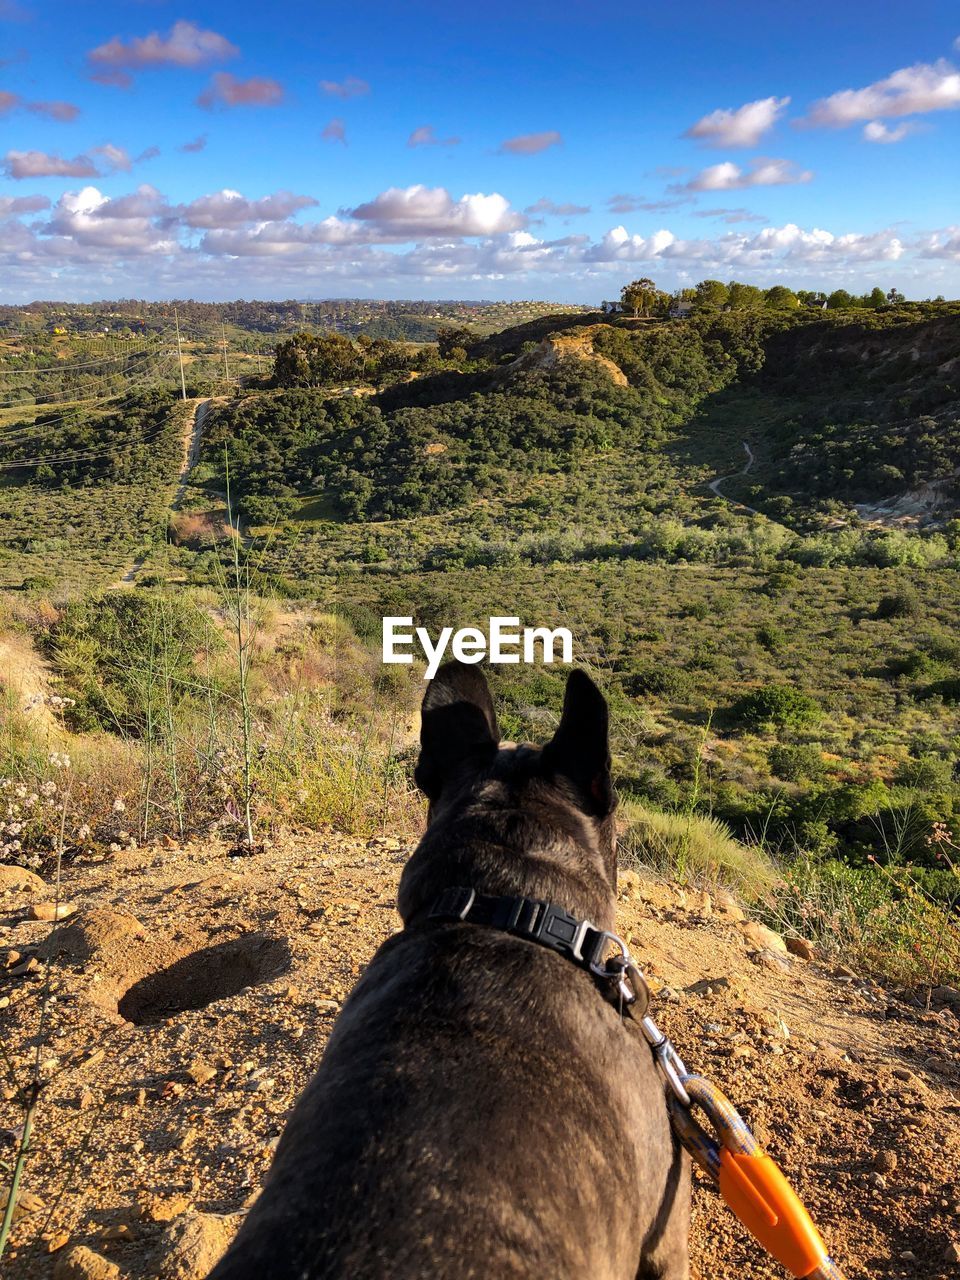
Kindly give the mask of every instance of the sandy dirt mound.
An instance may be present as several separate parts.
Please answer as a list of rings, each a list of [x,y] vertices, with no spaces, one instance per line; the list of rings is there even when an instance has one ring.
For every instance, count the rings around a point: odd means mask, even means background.
[[[604,369],[616,385],[629,386],[627,377],[615,362],[594,351],[593,342],[597,327],[572,332],[552,334],[543,339],[534,350],[518,358],[510,368],[533,368],[552,369],[565,360],[576,359],[595,364]]]
[[[397,877],[409,851],[396,840],[357,841],[313,836],[288,840],[263,857],[233,864],[217,846],[132,850],[107,863],[72,866],[66,873],[62,892],[80,906],[77,915],[55,927],[30,919],[23,893],[0,894],[0,926],[11,952],[5,978],[0,954],[0,1032],[16,1079],[26,1080],[35,1048],[46,951],[59,953],[41,1058],[50,1081],[44,1091],[24,1186],[29,1193],[4,1273],[11,1280],[71,1274],[77,1256],[105,1273],[140,1280],[163,1274],[188,1279],[225,1245],[244,1207],[260,1185],[291,1106],[316,1065],[341,1004],[375,947],[398,926],[394,905]],[[743,922],[733,903],[625,876],[620,926],[651,977],[656,1015],[690,1066],[716,1078],[738,1103],[759,1137],[788,1170],[851,1279],[912,1276],[935,1280],[957,1275],[960,1241],[960,1071],[956,1054],[959,1008],[949,1005],[927,1013],[851,972],[789,956]],[[759,1280],[784,1274],[754,1248],[707,1182],[696,1178],[693,1247],[697,1280]],[[8,1072],[0,1106],[0,1159],[10,1153],[23,1112]]]

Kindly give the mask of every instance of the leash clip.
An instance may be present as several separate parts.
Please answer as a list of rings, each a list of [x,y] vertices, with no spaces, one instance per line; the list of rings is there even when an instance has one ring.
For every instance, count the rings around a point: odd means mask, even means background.
[[[626,1006],[640,1005],[639,1016],[644,1017],[650,1001],[649,989],[643,974],[631,955],[626,943],[620,936],[608,931],[602,931],[589,964],[590,971],[597,977],[616,981],[618,995]],[[616,947],[618,953],[611,956],[604,955],[610,945]]]

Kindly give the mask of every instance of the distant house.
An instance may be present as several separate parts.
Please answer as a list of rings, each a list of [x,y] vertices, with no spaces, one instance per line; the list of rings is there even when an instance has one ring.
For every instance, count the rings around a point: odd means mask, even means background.
[[[826,299],[817,300],[807,300],[803,305],[808,309],[813,309],[822,310],[827,308],[827,303]]]
[[[611,301],[603,300],[600,309],[603,314],[618,314],[622,309],[620,301]]]
[[[671,303],[668,314],[670,318],[676,319],[683,318],[687,318],[693,313],[694,305],[692,301],[688,300],[676,300]]]

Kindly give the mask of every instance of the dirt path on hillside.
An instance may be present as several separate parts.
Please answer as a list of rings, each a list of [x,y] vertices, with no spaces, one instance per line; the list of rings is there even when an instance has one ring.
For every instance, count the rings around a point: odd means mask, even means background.
[[[376,947],[399,925],[394,908],[397,879],[410,850],[395,839],[358,840],[313,834],[286,838],[262,857],[235,862],[215,843],[138,849],[65,869],[63,893],[80,908],[72,923],[61,927],[50,1011],[40,1051],[47,1076],[23,1188],[32,1197],[17,1225],[4,1277],[25,1280],[50,1276],[57,1255],[83,1245],[117,1265],[111,1280],[205,1276],[183,1260],[184,1241],[201,1235],[215,1252],[222,1248],[263,1177],[293,1101],[314,1070],[341,1004]],[[626,874],[618,924],[650,976],[656,1015],[689,1066],[718,1079],[805,1198],[849,1280],[957,1277],[960,1260],[960,1072],[956,1052],[960,1009],[949,1005],[928,1013],[848,970],[756,952],[729,904]],[[31,893],[14,890],[0,896],[0,931],[16,955],[0,983],[0,1032],[16,1080],[24,1081],[36,1050],[44,949],[53,926],[28,919]],[[711,1187],[698,1177],[694,1195],[693,1280],[770,1280],[785,1275],[752,1245]],[[11,1080],[0,1094],[0,1161],[8,1156],[23,1114]]]
[[[741,443],[747,456],[747,462],[741,471],[717,478],[710,482],[708,486],[715,495],[745,510],[752,515],[760,515],[759,511],[746,504],[727,497],[721,490],[721,486],[727,481],[745,476],[750,472],[756,460],[750,445],[746,440]]]
[[[184,496],[190,475],[199,458],[199,452],[205,418],[211,404],[211,398],[196,401],[193,413],[186,425],[183,438],[183,457],[176,487],[169,506],[169,510],[175,510]],[[133,583],[148,557],[149,552],[137,558],[120,579],[120,585],[129,585]]]

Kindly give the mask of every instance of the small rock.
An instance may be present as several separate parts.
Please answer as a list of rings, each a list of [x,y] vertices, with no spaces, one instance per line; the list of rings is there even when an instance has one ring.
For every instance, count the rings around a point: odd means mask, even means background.
[[[755,921],[749,921],[741,926],[741,931],[747,942],[760,951],[767,950],[784,955],[788,954],[787,946],[782,936],[778,933]]]
[[[152,1260],[152,1268],[149,1273],[158,1280],[204,1280],[225,1251],[235,1231],[237,1223],[235,1217],[223,1217],[209,1213],[191,1212],[177,1216],[164,1231]]]
[[[8,972],[9,976],[14,977],[28,976],[34,973],[38,973],[42,967],[35,957],[32,957],[27,960],[9,969]]]
[[[40,921],[51,922],[62,920],[75,914],[78,909],[77,904],[69,901],[45,901],[32,904],[28,913],[31,919]]]
[[[717,891],[714,900],[714,906],[717,911],[733,923],[741,923],[745,921],[746,917],[744,912],[731,893],[725,890]]]
[[[832,972],[833,977],[844,980],[852,980],[857,976],[851,969],[844,965],[840,964],[835,967]]]
[[[943,1255],[945,1261],[956,1264],[960,1262],[960,1244],[956,1241],[950,1240],[947,1245]]]
[[[23,959],[23,954],[19,951],[11,949],[6,952],[4,960],[4,967],[9,969],[19,965]]]
[[[891,1150],[885,1150],[878,1153],[874,1163],[876,1169],[886,1172],[891,1172],[897,1168],[898,1161],[896,1153]]]
[[[51,1254],[57,1252],[69,1243],[69,1235],[65,1232],[61,1232],[52,1235],[46,1240],[45,1245],[46,1251]]]
[[[952,1007],[960,1007],[960,989],[951,986],[941,985],[932,989],[930,994],[931,1002],[935,1007],[951,1006]]]
[[[141,1218],[145,1221],[159,1223],[168,1223],[180,1216],[191,1208],[191,1201],[186,1195],[174,1195],[169,1197],[150,1197],[140,1202],[139,1209]]]
[[[640,878],[637,872],[632,870],[618,870],[617,887],[619,897],[627,899],[634,898],[639,894]]]
[[[16,891],[42,892],[46,886],[41,878],[26,868],[15,865],[5,864],[0,864],[0,892]]]
[[[711,895],[704,890],[701,890],[694,893],[690,898],[688,902],[688,909],[691,913],[704,917],[711,917],[713,908]]]
[[[767,947],[750,953],[751,960],[755,963],[776,972],[790,972],[791,963],[788,955]]]
[[[44,1201],[36,1194],[28,1190],[21,1190],[16,1201],[13,1213],[13,1220],[17,1221],[27,1215],[39,1212],[44,1208]],[[2,1188],[0,1192],[0,1212],[6,1209],[9,1196],[7,1188]]]
[[[138,1239],[138,1233],[134,1225],[129,1222],[118,1222],[104,1227],[99,1233],[98,1238],[103,1241],[132,1241]]]
[[[702,996],[709,996],[718,991],[729,990],[732,985],[729,978],[721,976],[716,978],[706,978],[698,981],[685,988],[686,993]]]
[[[911,1262],[917,1262],[917,1255],[912,1250],[906,1250],[901,1252],[899,1256],[901,1260]]]
[[[903,1067],[898,1067],[893,1069],[892,1074],[897,1079],[920,1088],[926,1087],[922,1079],[908,1069]]]
[[[872,1186],[878,1189],[886,1189],[888,1184],[886,1179],[880,1172],[873,1172],[868,1176],[868,1180]]]
[[[201,1085],[207,1083],[217,1075],[217,1069],[208,1063],[201,1060],[198,1060],[190,1064],[186,1069],[186,1073],[191,1080],[196,1084]]]
[[[801,937],[788,937],[786,940],[786,946],[789,953],[805,961],[813,961],[816,957],[816,950],[812,943]]]
[[[84,1246],[77,1246],[65,1253],[61,1253],[54,1267],[53,1280],[119,1280],[121,1274],[119,1268],[112,1262]]]

